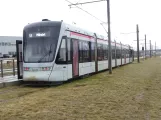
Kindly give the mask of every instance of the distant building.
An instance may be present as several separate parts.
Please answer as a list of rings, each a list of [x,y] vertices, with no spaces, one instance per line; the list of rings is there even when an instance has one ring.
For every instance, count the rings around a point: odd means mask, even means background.
[[[5,55],[3,54],[16,55],[16,40],[22,40],[22,37],[14,36],[0,36],[0,56]]]

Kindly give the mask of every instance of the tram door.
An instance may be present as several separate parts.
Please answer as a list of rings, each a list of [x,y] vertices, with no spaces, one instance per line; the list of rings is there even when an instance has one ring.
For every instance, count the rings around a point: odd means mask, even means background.
[[[75,77],[79,76],[79,69],[78,56],[78,41],[76,40],[71,41],[73,42],[73,77]]]
[[[16,46],[17,60],[17,69],[18,79],[22,79],[23,77],[23,63],[22,50],[22,40],[16,40]]]

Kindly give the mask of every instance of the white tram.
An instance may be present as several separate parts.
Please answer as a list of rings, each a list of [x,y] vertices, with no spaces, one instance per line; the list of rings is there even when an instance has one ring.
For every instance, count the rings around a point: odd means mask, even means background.
[[[71,25],[67,24],[62,21],[52,21],[47,20],[39,22],[30,24],[24,27],[23,36],[23,61],[24,59],[23,66],[23,81],[38,81],[51,82],[66,81],[73,78],[100,71],[108,69],[108,43],[107,38],[91,32],[89,32]],[[112,42],[112,67],[116,67],[122,65],[127,64],[132,62],[132,56],[133,51],[131,47],[114,42]]]

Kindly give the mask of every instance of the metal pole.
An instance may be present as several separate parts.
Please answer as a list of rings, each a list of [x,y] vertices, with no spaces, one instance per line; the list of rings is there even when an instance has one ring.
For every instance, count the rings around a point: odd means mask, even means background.
[[[139,55],[139,28],[137,23],[136,27],[137,37],[137,58],[138,64],[140,62]]]
[[[109,51],[108,64],[109,70],[109,74],[112,74],[112,65],[110,64],[112,64],[111,60],[112,62],[111,57],[111,36],[110,23],[110,0],[107,0],[107,12],[108,26],[108,41]]]
[[[14,58],[13,61],[13,74],[15,77],[15,69]]]
[[[98,72],[98,63],[97,50],[97,36],[94,32],[95,38],[95,72]]]
[[[1,60],[1,76],[3,79],[3,60]]]
[[[151,57],[151,39],[150,41],[150,59]]]
[[[146,33],[145,35],[145,60],[146,58]]]

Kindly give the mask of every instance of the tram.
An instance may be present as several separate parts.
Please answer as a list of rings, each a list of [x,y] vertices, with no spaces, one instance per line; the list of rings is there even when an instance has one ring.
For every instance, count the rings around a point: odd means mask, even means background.
[[[100,71],[108,69],[108,42],[107,38],[100,35],[96,33],[87,31],[83,29],[73,26],[62,21],[51,21],[46,19],[39,22],[29,24],[24,27],[23,34],[23,81],[35,81],[52,82],[65,81],[92,73],[96,73]],[[112,41],[112,67],[121,66],[132,62],[133,52],[133,48],[128,45],[124,45],[120,43],[116,43],[115,41]]]

